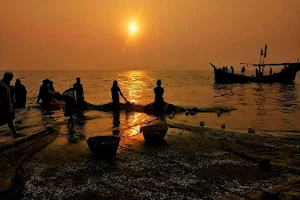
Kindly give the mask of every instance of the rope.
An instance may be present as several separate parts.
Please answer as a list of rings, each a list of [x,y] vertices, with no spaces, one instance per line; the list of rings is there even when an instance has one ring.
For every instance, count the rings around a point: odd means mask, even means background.
[[[257,129],[254,127],[253,127],[255,130],[256,131],[272,132],[276,133],[274,132],[289,133],[300,133],[300,130],[278,130],[262,129]],[[205,125],[219,126],[220,128],[221,123],[219,124],[209,121],[204,121]],[[232,130],[247,131],[249,130],[247,129],[238,129],[233,127],[229,128]],[[190,123],[187,124],[194,125],[198,125],[198,124],[190,122]],[[181,121],[182,123],[182,120],[178,120]]]

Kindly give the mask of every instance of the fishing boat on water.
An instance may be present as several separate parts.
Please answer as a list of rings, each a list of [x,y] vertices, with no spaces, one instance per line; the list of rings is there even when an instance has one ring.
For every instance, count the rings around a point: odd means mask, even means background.
[[[295,79],[296,75],[297,72],[300,71],[300,63],[281,63],[261,64],[250,64],[256,67],[275,66],[282,66],[284,67],[280,72],[267,75],[262,75],[262,74],[255,76],[257,75],[248,76],[225,71],[221,68],[217,68],[216,66],[211,63],[210,62],[211,65],[214,69],[215,83],[217,84],[238,83],[248,83],[252,82],[257,83],[284,83],[286,84],[293,83]]]
[[[300,63],[298,57],[298,62],[290,63],[274,63],[264,64],[264,58],[266,58],[267,49],[267,45],[265,45],[265,52],[261,48],[260,60],[259,64],[244,63],[240,63],[243,67],[245,69],[244,65],[256,67],[256,74],[251,76],[247,76],[242,73],[240,74],[233,73],[233,70],[227,70],[227,68],[217,67],[211,63],[210,64],[214,69],[215,84],[239,83],[248,83],[252,82],[257,83],[284,83],[286,84],[293,83],[296,77],[297,72],[300,71]],[[271,72],[267,75],[263,75],[265,66],[273,67],[277,67],[281,66],[282,70],[277,73],[273,73]],[[263,60],[261,61],[262,56]]]

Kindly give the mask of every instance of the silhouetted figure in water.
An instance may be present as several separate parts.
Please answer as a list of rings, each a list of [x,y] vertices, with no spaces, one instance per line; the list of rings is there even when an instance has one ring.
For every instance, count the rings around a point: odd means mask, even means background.
[[[272,74],[272,67],[270,67],[270,77]]]
[[[50,106],[51,96],[50,96],[48,84],[49,84],[49,80],[45,79],[47,80],[44,80],[42,86],[40,87],[37,103],[40,103],[40,100],[42,100],[42,109],[48,112],[50,112]]]
[[[73,137],[74,131],[73,132],[74,124],[74,116],[76,112],[76,104],[74,90],[73,88],[70,88],[63,93],[63,97],[62,97],[65,102],[64,115],[67,117],[69,117],[68,122],[68,126],[70,137]]]
[[[10,83],[13,78],[13,73],[9,72],[5,72],[5,73],[2,80],[0,82],[0,124],[1,126],[7,123],[12,133],[14,138],[21,136],[24,136],[22,135],[17,133],[13,124],[13,120],[15,115],[13,107],[11,100],[12,100],[10,92]]]
[[[231,68],[230,67],[231,70],[232,75],[234,73],[234,69],[232,65]]]
[[[17,79],[15,83],[15,99],[16,103],[15,104],[15,108],[25,108],[26,102],[27,91],[24,85],[22,84],[21,83],[20,79]]]
[[[243,66],[241,70],[241,74],[244,75],[245,71],[245,67]]]
[[[55,92],[55,90],[53,85],[53,81],[49,81],[48,86],[49,92]]]
[[[157,117],[161,116],[164,110],[164,103],[165,103],[163,98],[164,90],[161,86],[161,80],[157,80],[157,87],[154,88],[155,98],[155,103],[154,101],[156,112]]]
[[[83,84],[82,86],[81,81],[79,77],[76,78],[76,82],[73,86],[73,90],[74,88],[75,95],[77,102],[78,109],[79,111],[83,111],[84,109],[84,95]]]
[[[125,101],[126,102],[127,102],[126,98],[125,98],[120,89],[118,85],[118,83],[115,79],[115,81],[113,81],[113,85],[111,89],[112,101],[113,110],[118,111],[120,109],[120,105],[119,94],[122,96]]]
[[[120,123],[120,114],[119,110],[114,110],[113,115],[113,127],[119,127]]]

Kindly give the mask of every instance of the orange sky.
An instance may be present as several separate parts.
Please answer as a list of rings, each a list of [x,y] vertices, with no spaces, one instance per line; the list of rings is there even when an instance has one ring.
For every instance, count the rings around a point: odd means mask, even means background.
[[[218,65],[236,65],[240,62],[258,62],[260,50],[267,43],[269,47],[267,61],[276,62],[295,61],[300,55],[300,0],[141,0],[113,0],[109,1],[97,0],[1,0],[0,5],[0,69],[98,69],[102,70],[121,69],[188,70],[210,69],[208,62],[212,62]],[[128,37],[127,25],[132,20],[136,20],[139,27],[139,33],[135,36]]]

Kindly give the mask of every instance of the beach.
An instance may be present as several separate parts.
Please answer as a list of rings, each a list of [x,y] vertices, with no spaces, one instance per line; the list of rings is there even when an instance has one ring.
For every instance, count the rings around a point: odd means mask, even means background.
[[[70,142],[63,126],[56,130],[54,134],[47,134],[39,138],[31,146],[36,153],[27,157],[17,168],[15,179],[17,183],[11,185],[11,189],[1,194],[6,198],[27,199],[89,199],[93,198],[100,199],[241,199],[249,197],[249,199],[259,199],[265,195],[279,193],[283,200],[292,195],[299,197],[299,176],[300,148],[299,143],[300,137],[295,135],[275,136],[256,134],[248,134],[179,124],[169,118],[164,122],[169,128],[163,144],[153,145],[145,143],[143,135],[137,131],[139,127],[158,122],[154,119],[124,130],[115,161],[101,161],[92,156],[84,136],[76,141]],[[271,162],[271,169],[262,169],[260,165],[265,158]],[[77,136],[82,135],[76,128]],[[45,148],[45,142],[49,144]]]
[[[75,120],[75,134],[79,139],[71,142],[68,138],[67,119],[61,110],[54,111],[49,115],[43,115],[35,101],[35,90],[30,90],[27,109],[16,110],[15,124],[18,131],[26,135],[26,137],[13,140],[6,126],[0,127],[1,167],[2,175],[1,195],[6,199],[173,199],[260,199],[268,195],[279,195],[281,199],[298,198],[300,150],[297,117],[300,110],[297,97],[298,81],[293,86],[249,84],[243,85],[198,85],[188,84],[171,87],[166,80],[166,101],[180,107],[177,113],[165,113],[165,121],[159,121],[150,113],[131,110],[123,110],[116,116],[113,112],[101,110],[109,100],[109,92],[100,90],[100,94],[93,91],[99,91],[87,82],[85,99],[90,105],[90,109],[84,113],[84,118]],[[91,152],[87,143],[88,137],[118,135],[121,139],[115,160],[111,161],[102,161],[95,158]],[[146,144],[140,128],[160,122],[169,128],[162,145]],[[146,90],[135,88],[131,97],[124,84],[120,86],[135,105],[145,105],[151,102],[151,84],[145,86]],[[285,87],[284,93],[258,97],[256,93],[263,94],[270,89],[274,90]],[[72,83],[71,77],[69,81],[55,81],[58,92]],[[178,95],[173,98],[187,98],[183,102],[169,99],[170,93]],[[196,108],[202,112],[187,113],[183,110]],[[133,82],[132,87],[145,77],[137,76],[137,82]],[[264,107],[261,100],[265,100],[270,103]],[[282,97],[290,101],[276,101]],[[217,114],[220,109],[229,111]],[[204,127],[200,127],[200,121],[204,121]],[[250,128],[256,133],[248,133]],[[221,129],[221,122],[226,126]],[[243,90],[245,96],[240,96]]]

